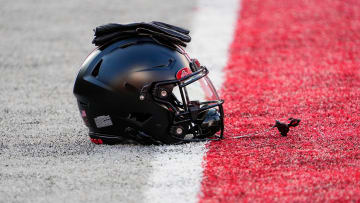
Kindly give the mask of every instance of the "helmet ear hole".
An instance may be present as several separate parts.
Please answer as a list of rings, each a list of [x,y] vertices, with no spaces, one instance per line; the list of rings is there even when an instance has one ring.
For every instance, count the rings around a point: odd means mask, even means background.
[[[128,119],[141,123],[147,122],[146,121],[150,118],[151,118],[152,115],[148,113],[131,113],[130,115],[129,113]]]

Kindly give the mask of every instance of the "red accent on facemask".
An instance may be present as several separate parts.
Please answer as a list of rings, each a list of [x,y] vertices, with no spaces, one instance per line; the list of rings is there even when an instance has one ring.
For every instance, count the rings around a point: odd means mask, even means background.
[[[199,59],[194,59],[194,63],[195,63],[197,67],[200,67],[201,65],[199,61],[197,60]]]

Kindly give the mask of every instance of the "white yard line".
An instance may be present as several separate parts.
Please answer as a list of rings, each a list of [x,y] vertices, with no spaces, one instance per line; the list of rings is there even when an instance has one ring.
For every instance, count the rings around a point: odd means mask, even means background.
[[[148,183],[144,190],[144,202],[197,202],[201,186],[201,182],[203,173],[203,158],[207,152],[206,143],[191,143],[191,144],[175,146],[162,146],[158,147],[157,152],[154,156],[155,158],[151,163],[153,170],[149,177]],[[210,77],[218,90],[220,88],[224,80],[223,68],[227,65],[229,46],[233,39],[233,35],[236,23],[237,15],[240,3],[239,0],[228,0],[224,1],[218,0],[199,0],[194,20],[192,24],[191,31],[192,40],[188,49],[190,57],[198,58],[201,64],[207,66],[210,71]]]

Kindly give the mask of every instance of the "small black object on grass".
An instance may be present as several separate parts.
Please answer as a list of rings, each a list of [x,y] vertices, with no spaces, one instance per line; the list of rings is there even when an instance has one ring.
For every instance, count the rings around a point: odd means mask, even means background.
[[[276,121],[275,125],[272,127],[276,127],[279,131],[282,136],[287,136],[288,131],[289,133],[290,127],[294,127],[298,126],[301,120],[302,119],[299,119],[289,118],[290,122],[289,124],[284,123],[277,120]]]

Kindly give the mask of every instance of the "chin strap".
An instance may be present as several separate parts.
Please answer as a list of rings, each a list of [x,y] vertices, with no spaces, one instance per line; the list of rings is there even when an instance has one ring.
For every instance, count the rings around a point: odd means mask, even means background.
[[[203,138],[199,139],[195,138],[189,139],[182,139],[176,138],[179,139],[179,142],[174,144],[180,144],[192,142],[196,142],[213,141],[220,141],[226,139],[234,139],[247,138],[256,135],[260,134],[264,134],[275,128],[277,128],[280,133],[282,136],[286,136],[290,129],[290,127],[294,127],[298,126],[301,120],[301,119],[290,118],[288,119],[290,122],[288,124],[283,122],[281,122],[278,120],[276,120],[275,125],[274,125],[270,128],[263,131],[240,136],[230,137],[229,138],[216,135],[214,137],[210,138]]]
[[[231,137],[231,139],[235,139],[244,138],[260,134],[264,134],[264,133],[268,132],[274,128],[277,128],[281,135],[285,137],[289,131],[290,129],[290,127],[295,127],[299,125],[301,120],[301,119],[290,118],[288,119],[290,122],[288,124],[283,122],[281,122],[278,120],[275,121],[275,125],[268,129],[264,131],[260,132],[253,133],[251,134],[243,135],[239,136]]]

